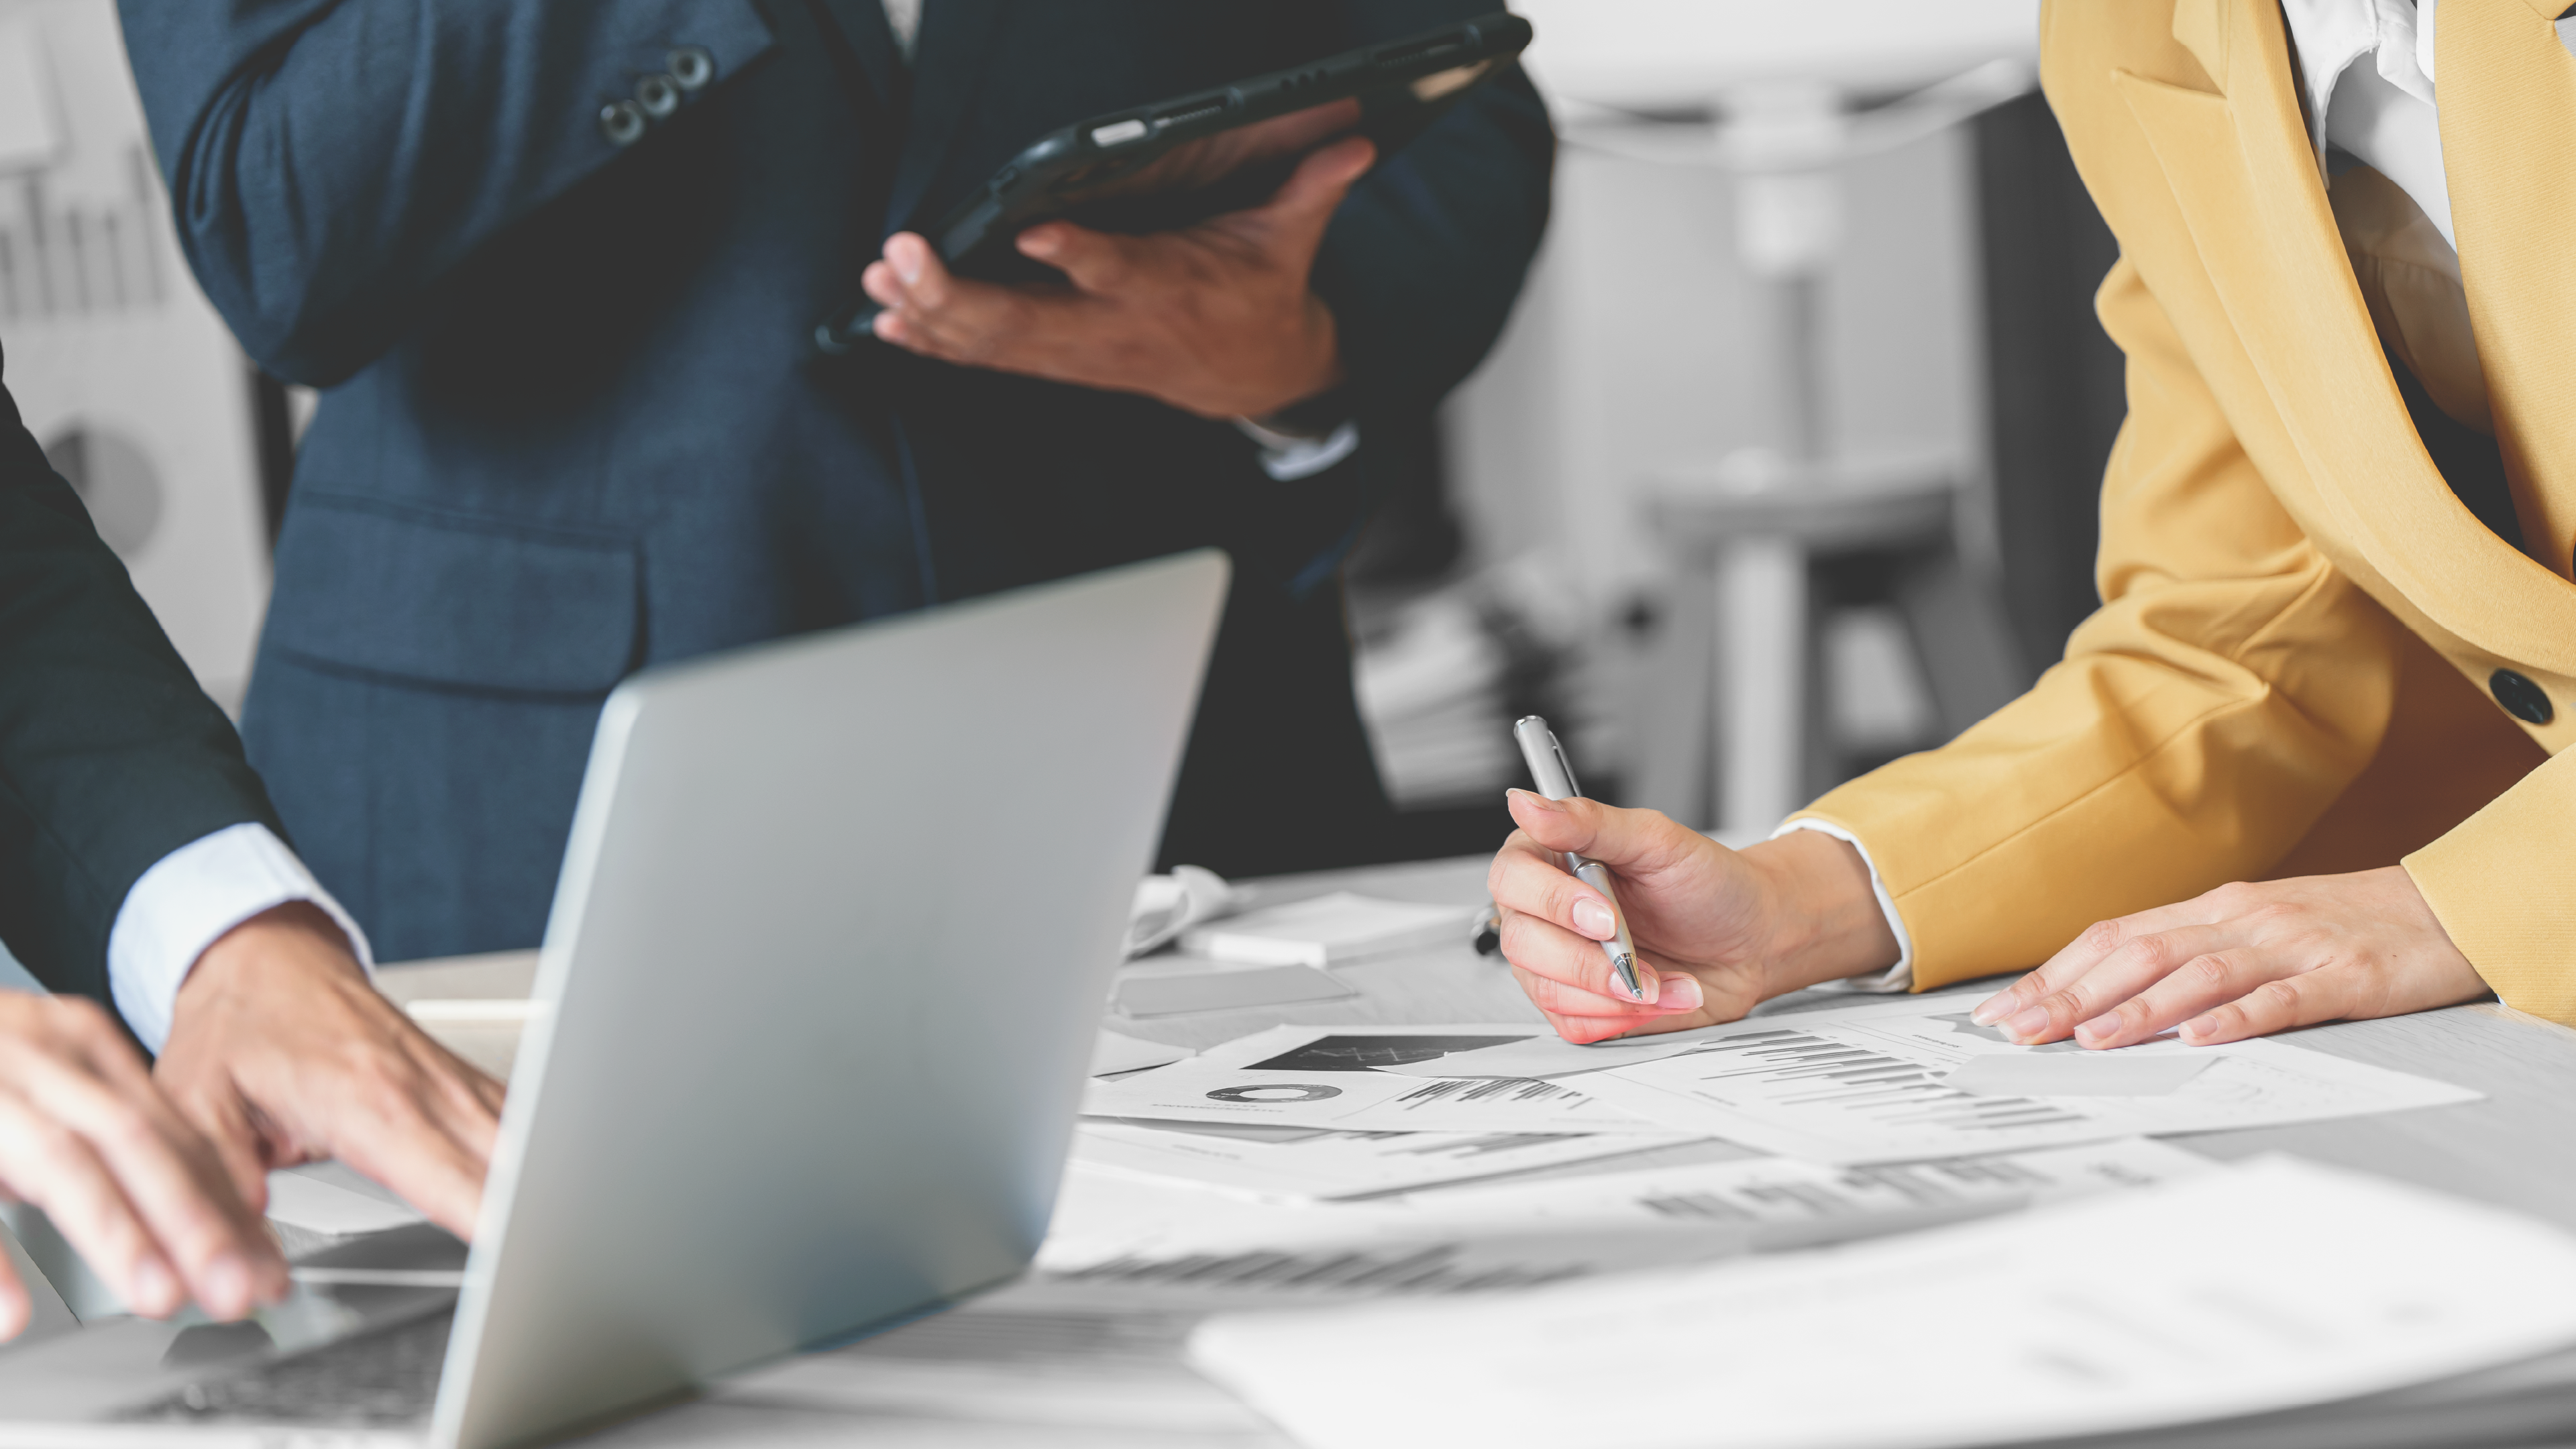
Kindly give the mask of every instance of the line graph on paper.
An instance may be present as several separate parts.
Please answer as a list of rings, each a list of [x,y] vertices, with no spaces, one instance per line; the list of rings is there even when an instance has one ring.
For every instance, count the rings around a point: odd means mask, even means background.
[[[2120,1136],[2169,1134],[2278,1124],[2476,1100],[2477,1092],[2279,1042],[2258,1041],[2195,1049],[2167,1039],[2106,1054],[2016,1047],[1955,1012],[1926,1011],[1924,1003],[1894,1002],[1738,1023],[1689,1053],[1585,1076],[1584,1091],[1619,1110],[1670,1128],[1702,1131],[1775,1152],[1840,1163],[1906,1161],[2078,1144]],[[1953,1073],[1975,1059],[2047,1059],[2050,1077],[2068,1084],[2066,1093],[1977,1091],[1952,1084]],[[2158,1057],[2186,1057],[2201,1066],[2152,1094],[2115,1095],[2085,1088],[2079,1079]]]

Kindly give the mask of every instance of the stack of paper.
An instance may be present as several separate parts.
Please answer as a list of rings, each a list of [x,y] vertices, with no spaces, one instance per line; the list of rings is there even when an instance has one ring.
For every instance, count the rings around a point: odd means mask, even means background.
[[[1699,1449],[1857,1449],[1999,1444],[2134,1431],[2313,1406],[2512,1363],[2576,1344],[2576,1239],[2519,1215],[2369,1178],[2276,1159],[2141,1192],[1837,1249],[1478,1299],[1211,1319],[1193,1337],[1193,1359],[1312,1449],[1412,1449],[1424,1443],[1474,1443],[1482,1449]],[[2566,1369],[2529,1372],[2563,1391]],[[2232,1443],[2315,1442],[2238,1435]],[[2409,1443],[2457,1442],[2434,1431]]]

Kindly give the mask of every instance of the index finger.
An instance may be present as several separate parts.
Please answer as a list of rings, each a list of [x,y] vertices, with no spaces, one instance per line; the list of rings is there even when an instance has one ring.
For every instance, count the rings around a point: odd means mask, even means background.
[[[1523,831],[1515,831],[1497,854],[1488,872],[1489,893],[1497,907],[1540,918],[1594,940],[1607,939],[1607,929],[1587,929],[1574,915],[1578,903],[1589,903],[1605,913],[1612,909],[1600,894],[1564,869],[1556,853],[1548,850]]]
[[[2128,943],[2141,936],[2192,923],[2186,902],[2095,923],[2038,967],[1973,1008],[1970,1017],[1978,1025],[1992,1025],[2066,989]]]

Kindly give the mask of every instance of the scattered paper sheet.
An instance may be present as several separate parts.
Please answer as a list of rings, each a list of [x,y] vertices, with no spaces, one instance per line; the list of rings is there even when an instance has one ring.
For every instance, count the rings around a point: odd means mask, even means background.
[[[1345,891],[1250,912],[1184,932],[1182,949],[1214,959],[1268,965],[1306,965],[1320,968],[1415,950],[1469,944],[1475,911],[1467,908],[1382,900]]]
[[[1665,1131],[1562,1084],[1532,1080],[1469,1078],[1424,1080],[1377,1069],[1528,1039],[1545,1029],[1521,1025],[1488,1026],[1322,1027],[1290,1025],[1230,1041],[1184,1062],[1114,1081],[1090,1083],[1083,1109],[1086,1115],[1188,1121],[1258,1122],[1346,1130],[1499,1132]]]
[[[1451,1222],[1484,1221],[1525,1226],[1543,1222],[1575,1222],[1612,1227],[1625,1223],[1717,1226],[1841,1221],[1871,1215],[1935,1212],[1983,1204],[2003,1206],[2046,1202],[2171,1183],[2218,1169],[2208,1158],[2147,1139],[2133,1138],[2069,1148],[1915,1163],[1838,1166],[1775,1156],[1549,1180],[1464,1186],[1402,1200],[1404,1206]]]
[[[1314,967],[1296,965],[1275,967],[1130,976],[1119,980],[1112,1001],[1118,1013],[1136,1019],[1217,1010],[1234,1010],[1347,998],[1358,994],[1355,989]]]
[[[2498,1209],[2287,1159],[2271,1159],[2157,1188],[1848,1247],[1473,1300],[1212,1318],[1193,1335],[1192,1358],[1311,1449],[1414,1449],[1429,1443],[1477,1444],[1482,1449],[1695,1449],[1721,1439],[1732,1449],[1932,1449],[2122,1431],[2323,1403],[2526,1358],[2576,1341],[2576,1241],[2557,1229]],[[1654,1372],[1587,1371],[1653,1351]]]
[[[1084,1164],[1068,1172],[1053,1224],[1036,1264],[1054,1285],[1185,1295],[1212,1308],[1406,1296],[1490,1293],[1599,1275],[1722,1260],[1746,1252],[1753,1241],[1747,1232],[1643,1225],[1608,1234],[1560,1222],[1507,1225],[1373,1204],[1289,1205],[1221,1195],[1191,1186],[1101,1173]]]
[[[1500,1045],[1449,1054],[1429,1061],[1386,1065],[1378,1070],[1413,1076],[1554,1079],[1634,1065],[1692,1051],[1705,1037],[1706,1030],[1624,1038],[1590,1045],[1574,1045],[1549,1032]]]
[[[1236,1192],[1286,1200],[1329,1200],[1496,1176],[1565,1163],[1629,1154],[1698,1139],[1682,1134],[1555,1134],[1439,1132],[1392,1133],[1280,1128],[1254,1130],[1210,1124],[1205,1130],[1190,1131],[1098,1120],[1082,1123],[1074,1142],[1074,1160],[1100,1170],[1194,1182]]]
[[[1102,1029],[1098,1033],[1089,1069],[1092,1076],[1100,1076],[1146,1069],[1185,1059],[1194,1054],[1189,1049],[1170,1046]]]
[[[1126,955],[1130,958],[1154,951],[1178,938],[1185,929],[1227,914],[1241,905],[1245,896],[1216,874],[1197,866],[1178,865],[1167,875],[1151,875],[1140,882],[1132,901]]]
[[[2106,1139],[2284,1124],[2480,1100],[2472,1090],[2266,1039],[2198,1049],[2168,1039],[2101,1055],[2144,1062],[2165,1058],[2204,1062],[2193,1076],[2154,1096],[1986,1095],[1954,1087],[1949,1075],[1981,1057],[2031,1059],[2053,1054],[2007,1044],[1994,1029],[1973,1025],[1963,1004],[1903,1000],[1744,1021],[1706,1030],[1693,1052],[1581,1077],[1581,1090],[1606,1104],[1669,1129],[1701,1132],[1786,1156],[1845,1163],[1951,1157]]]
[[[2161,1096],[2177,1091],[2221,1058],[2204,1050],[2187,1055],[2117,1051],[2049,1054],[1987,1055],[1972,1058],[1943,1078],[1943,1084],[1957,1091],[1989,1096]]]

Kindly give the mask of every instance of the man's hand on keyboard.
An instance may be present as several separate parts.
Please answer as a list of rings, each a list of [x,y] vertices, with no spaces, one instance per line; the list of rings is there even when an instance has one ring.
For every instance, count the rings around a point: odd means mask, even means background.
[[[279,1301],[289,1289],[286,1265],[255,1211],[245,1204],[211,1146],[155,1087],[144,1061],[102,1010],[84,999],[0,992],[0,1190],[41,1208],[94,1272],[138,1314],[165,1318],[192,1300],[219,1320],[240,1318],[259,1303]],[[0,1338],[14,1338],[31,1321],[32,1301],[5,1258],[0,1256]]]
[[[368,982],[336,925],[310,905],[291,904],[248,921],[209,947],[180,989],[172,1031],[155,1071],[164,1089],[215,1143],[243,1198],[264,1208],[267,1170],[334,1157],[390,1188],[442,1226],[464,1237],[473,1232],[503,1096],[503,1087],[435,1043]]]

